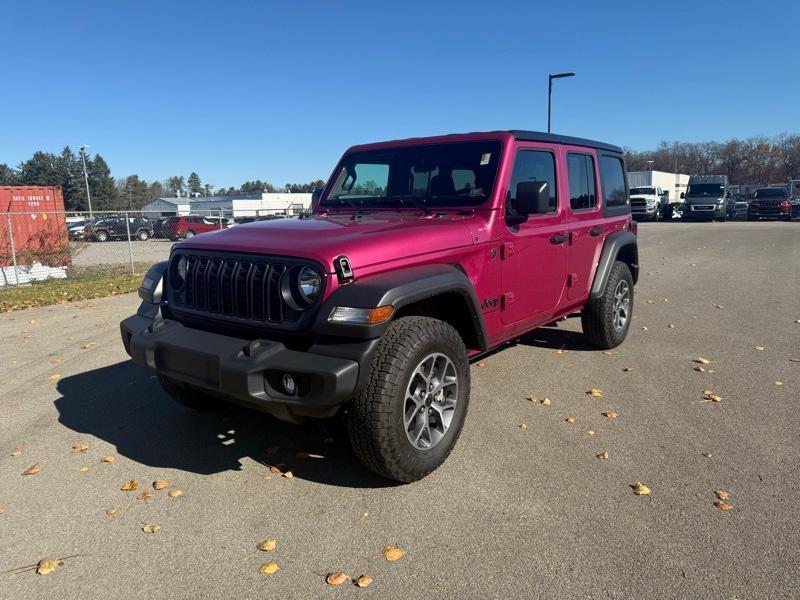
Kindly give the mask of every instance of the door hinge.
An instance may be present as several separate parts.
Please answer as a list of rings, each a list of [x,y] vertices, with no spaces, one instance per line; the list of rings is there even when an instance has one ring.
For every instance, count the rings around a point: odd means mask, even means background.
[[[508,292],[501,295],[501,309],[505,310],[512,304],[515,302],[515,296],[514,292]]]
[[[501,260],[505,260],[509,258],[514,255],[514,242],[506,242],[501,247]]]
[[[567,282],[567,287],[571,287],[575,286],[578,281],[578,274],[576,273],[571,273],[568,275]]]

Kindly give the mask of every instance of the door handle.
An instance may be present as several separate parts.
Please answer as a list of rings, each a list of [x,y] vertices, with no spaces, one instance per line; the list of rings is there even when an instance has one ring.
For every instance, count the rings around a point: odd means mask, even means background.
[[[594,237],[598,237],[599,236],[603,233],[604,229],[601,227],[597,227],[589,230],[589,232],[590,236]]]
[[[569,235],[565,234],[555,235],[550,237],[549,240],[551,244],[558,245],[565,243],[569,240]]]

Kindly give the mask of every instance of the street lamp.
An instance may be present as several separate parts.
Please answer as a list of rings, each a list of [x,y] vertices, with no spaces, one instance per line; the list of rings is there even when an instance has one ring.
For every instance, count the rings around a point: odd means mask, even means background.
[[[562,72],[564,73],[550,74],[548,77],[548,113],[547,132],[550,133],[551,131],[551,104],[552,88],[553,80],[555,79],[572,77],[576,74],[572,72]]]
[[[89,186],[87,169],[86,165],[85,154],[86,154],[85,149],[88,148],[88,145],[81,145],[80,149],[83,165],[83,166],[87,196],[87,199],[90,219],[93,218],[92,207],[91,203],[90,190]]]

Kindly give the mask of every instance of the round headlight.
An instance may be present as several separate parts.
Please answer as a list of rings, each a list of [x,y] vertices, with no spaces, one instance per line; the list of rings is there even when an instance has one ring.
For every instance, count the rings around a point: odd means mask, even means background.
[[[181,256],[174,264],[174,270],[170,272],[169,281],[174,290],[181,290],[186,280],[188,262],[185,256]]]
[[[181,256],[178,262],[177,267],[177,272],[180,277],[185,280],[187,272],[187,260],[185,256]]]
[[[306,266],[301,269],[298,275],[298,288],[303,299],[311,305],[316,300],[320,292],[322,283],[321,277],[317,271],[310,267]]]

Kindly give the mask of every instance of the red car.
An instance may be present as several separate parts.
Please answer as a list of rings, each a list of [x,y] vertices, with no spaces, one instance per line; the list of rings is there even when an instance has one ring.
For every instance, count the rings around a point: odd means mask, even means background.
[[[364,465],[385,477],[406,482],[422,478],[444,462],[462,431],[470,396],[470,361],[529,331],[579,311],[586,340],[600,349],[621,345],[631,325],[635,286],[639,271],[636,226],[632,220],[622,149],[602,142],[529,131],[498,131],[402,140],[356,146],[345,152],[323,192],[316,194],[312,213],[301,218],[249,223],[175,244],[169,260],[152,267],[138,290],[143,301],[137,313],[121,322],[122,344],[135,363],[154,369],[164,390],[178,402],[198,409],[215,407],[221,399],[250,406],[294,423],[306,417],[329,418],[344,408],[351,443]]]
[[[228,219],[216,217],[200,216],[188,215],[190,216],[180,216],[170,217],[163,223],[162,228],[163,235],[168,238],[174,240],[185,239],[203,233],[224,229],[228,227]]]

